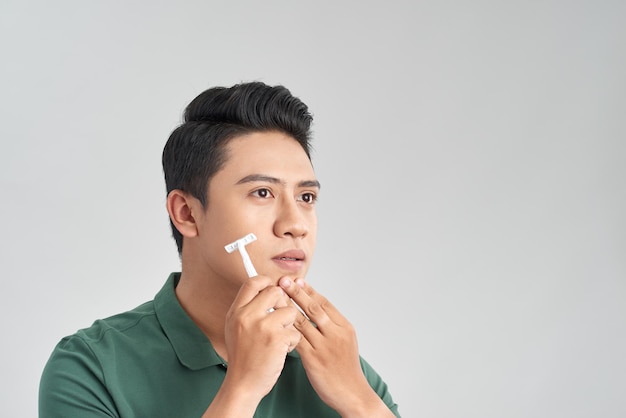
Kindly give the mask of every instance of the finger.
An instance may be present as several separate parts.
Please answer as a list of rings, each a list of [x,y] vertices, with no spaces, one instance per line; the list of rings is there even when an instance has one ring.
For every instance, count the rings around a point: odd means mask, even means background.
[[[291,300],[285,292],[281,289],[283,297],[282,297],[277,301],[273,307],[273,308],[278,309],[280,308],[292,306]]]
[[[306,290],[306,288],[298,284],[289,278],[284,277],[279,280],[279,284],[285,291],[303,311],[308,318],[315,323],[320,330],[323,330],[324,326],[332,321],[325,311],[325,307],[328,303],[328,301],[320,295],[313,291],[313,289],[309,287],[310,295]]]
[[[289,298],[282,288],[274,285],[266,287],[262,290],[246,305],[241,308],[251,312],[266,313],[272,312],[276,309],[282,307],[289,306]]]
[[[241,287],[231,306],[234,308],[240,308],[250,303],[261,291],[270,286],[274,285],[274,280],[266,276],[255,276],[255,277],[248,279]]]
[[[310,348],[314,348],[320,343],[320,339],[324,338],[322,334],[318,328],[316,324],[315,324],[305,316],[303,314],[299,313],[293,324],[294,328],[302,334],[303,339],[299,345],[305,345]]]
[[[287,348],[287,353],[288,353],[294,350],[301,342],[303,338],[301,333],[294,329],[289,333],[289,342]]]
[[[349,323],[345,317],[341,313],[332,303],[322,295],[315,290],[309,283],[302,279],[297,279],[296,283],[299,287],[303,288],[304,292],[313,300],[316,300],[321,307],[322,307],[324,311],[333,322],[339,325],[344,326],[349,325]]]
[[[276,330],[272,333],[279,333],[282,335],[281,339],[287,353],[292,351],[300,342],[303,336],[295,327],[294,324],[300,314],[294,306],[288,306],[281,308],[279,308],[268,314],[263,320],[266,323],[275,323],[269,327]],[[279,329],[273,328],[275,327],[279,327]]]
[[[295,323],[300,315],[296,308],[292,306],[286,306],[275,309],[268,318],[275,321],[285,328],[294,327],[295,329]]]

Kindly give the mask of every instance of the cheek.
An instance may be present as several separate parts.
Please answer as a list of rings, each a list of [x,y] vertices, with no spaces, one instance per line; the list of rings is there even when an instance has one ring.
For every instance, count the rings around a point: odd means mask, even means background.
[[[310,217],[309,227],[310,233],[313,237],[314,238],[315,238],[317,233],[318,225],[317,213],[313,212]]]
[[[247,234],[241,233],[236,229],[238,225],[236,222],[224,222],[220,223],[216,222],[212,227],[205,232],[206,236],[203,246],[203,250],[205,261],[210,270],[219,276],[227,280],[234,280],[238,281],[246,278],[246,273],[238,250],[229,254],[224,247]]]
[[[258,229],[260,223],[258,219],[252,219],[243,212],[240,208],[233,207],[229,210],[222,210],[209,213],[207,219],[207,227],[205,231],[207,241],[206,242],[212,249],[216,248],[227,254],[223,247],[243,237],[252,232],[258,234]]]
[[[308,236],[307,236],[311,254],[312,254],[315,249],[316,245],[317,231],[318,224],[317,226],[317,217],[314,213],[311,217],[309,224],[309,229]]]
[[[226,236],[231,232],[235,231],[238,224],[242,223],[242,211],[241,206],[231,202],[224,198],[218,205],[217,203],[210,207],[206,214],[206,221],[208,225],[209,232],[212,234]]]
[[[238,238],[236,228],[237,222],[233,217],[227,216],[223,213],[214,211],[208,213],[201,231],[203,235],[201,245],[210,265],[222,264],[225,256],[229,255],[226,251],[224,247]]]

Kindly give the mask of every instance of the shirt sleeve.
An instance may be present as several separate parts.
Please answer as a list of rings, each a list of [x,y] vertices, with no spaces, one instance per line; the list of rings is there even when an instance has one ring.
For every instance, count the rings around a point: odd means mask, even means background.
[[[360,360],[362,369],[367,380],[373,389],[394,414],[397,418],[402,418],[398,410],[398,405],[394,402],[386,384],[381,377],[366,360],[361,357]]]
[[[55,347],[43,371],[39,388],[39,418],[53,418],[70,417],[95,418],[118,417],[113,400],[105,386],[104,377],[98,360],[86,342],[80,337],[75,335],[64,339]]]

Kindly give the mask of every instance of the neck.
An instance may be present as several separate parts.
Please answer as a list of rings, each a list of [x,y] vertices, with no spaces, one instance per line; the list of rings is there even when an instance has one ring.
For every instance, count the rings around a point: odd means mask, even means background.
[[[197,264],[191,263],[186,263],[183,256],[181,277],[176,288],[176,295],[182,307],[196,324],[205,334],[212,344],[214,348],[221,357],[228,361],[225,346],[224,328],[226,315],[239,289],[234,289],[232,284],[211,272],[196,268]]]

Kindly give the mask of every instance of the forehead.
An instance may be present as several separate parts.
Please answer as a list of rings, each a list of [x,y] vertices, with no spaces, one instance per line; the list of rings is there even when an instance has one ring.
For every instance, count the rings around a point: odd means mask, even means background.
[[[287,176],[303,176],[307,179],[314,179],[314,173],[311,162],[302,146],[292,137],[284,133],[271,131],[272,132],[256,132],[236,137],[230,140],[226,147],[226,159],[221,171],[234,176],[240,175],[244,176],[253,173]]]

